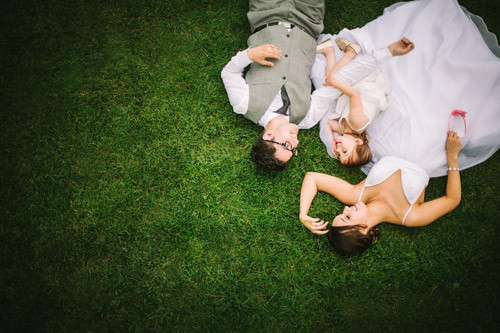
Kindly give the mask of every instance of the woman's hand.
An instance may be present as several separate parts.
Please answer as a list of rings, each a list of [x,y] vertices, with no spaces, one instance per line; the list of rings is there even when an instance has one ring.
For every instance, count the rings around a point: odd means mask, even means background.
[[[336,150],[336,142],[334,132],[339,133],[341,133],[340,125],[338,120],[336,119],[330,119],[327,121],[327,125],[330,130],[332,133],[332,145],[331,150],[336,159],[337,157],[338,159],[338,154]]]
[[[247,54],[250,60],[251,60],[265,66],[275,66],[271,61],[266,60],[266,58],[281,59],[281,52],[275,45],[271,44],[263,44],[257,47],[248,49]]]
[[[462,146],[459,136],[455,132],[451,131],[448,134],[446,145],[448,168],[448,176],[446,190],[446,195],[442,197],[416,205],[412,209],[412,214],[410,214],[406,224],[404,225],[411,227],[416,227],[425,226],[436,220],[440,217],[450,212],[460,204],[461,198],[461,184],[458,160],[458,154]]]
[[[323,221],[318,218],[313,218],[309,216],[305,215],[307,216],[300,216],[300,220],[305,227],[309,229],[312,233],[319,234],[325,234],[329,232],[329,230],[326,230],[328,223]]]
[[[458,155],[462,147],[462,143],[459,136],[458,136],[456,132],[452,131],[448,132],[448,138],[446,144],[446,150],[448,159],[454,159],[454,160],[458,158]]]

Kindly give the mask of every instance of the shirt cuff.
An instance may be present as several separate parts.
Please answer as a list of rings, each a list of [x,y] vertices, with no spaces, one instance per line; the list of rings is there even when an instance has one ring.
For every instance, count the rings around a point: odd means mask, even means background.
[[[247,49],[243,51],[239,51],[235,57],[234,61],[237,66],[244,68],[251,64],[253,61],[249,59],[248,54],[248,49]]]
[[[375,58],[379,64],[383,64],[393,58],[393,56],[387,47],[382,48],[373,50],[373,54]]]

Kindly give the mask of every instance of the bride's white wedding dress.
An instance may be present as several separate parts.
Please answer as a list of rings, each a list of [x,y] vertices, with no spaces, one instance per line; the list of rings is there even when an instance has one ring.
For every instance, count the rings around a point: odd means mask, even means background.
[[[467,12],[454,0],[427,1],[423,0],[395,4],[385,9],[383,15],[361,28],[350,30],[344,29],[338,35],[360,44],[365,52],[388,45],[404,36],[414,42],[415,48],[411,53],[390,60],[379,67],[385,78],[390,106],[372,121],[367,130],[373,155],[373,161],[362,169],[366,174],[377,160],[384,156],[398,156],[419,165],[432,177],[445,175],[447,166],[445,147],[449,119],[452,111],[457,109],[466,111],[467,132],[462,139],[463,147],[459,155],[459,168],[464,169],[482,162],[500,148],[500,60],[493,52],[500,54],[496,38],[488,32],[482,19]],[[320,123],[320,135],[330,151],[328,136],[324,129],[328,115]],[[457,132],[464,132],[461,127]]]

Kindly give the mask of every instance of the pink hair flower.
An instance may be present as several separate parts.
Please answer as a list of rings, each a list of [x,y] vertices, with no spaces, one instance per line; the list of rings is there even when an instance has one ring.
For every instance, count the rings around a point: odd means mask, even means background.
[[[456,109],[451,112],[451,113],[453,116],[458,115],[463,116],[461,117],[465,117],[467,112],[466,112],[462,110],[461,110]]]

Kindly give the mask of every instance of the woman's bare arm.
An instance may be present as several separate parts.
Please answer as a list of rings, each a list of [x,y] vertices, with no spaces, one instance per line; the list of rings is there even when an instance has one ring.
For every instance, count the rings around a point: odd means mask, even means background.
[[[350,110],[348,118],[350,126],[355,127],[351,129],[355,132],[360,132],[359,128],[360,129],[364,128],[369,121],[369,119],[364,112],[362,103],[361,98],[357,90],[345,83],[337,79],[333,75],[329,75],[325,81],[325,85],[329,85],[342,91],[345,95],[349,96],[350,100]]]
[[[299,217],[301,221],[312,233],[323,234],[327,232],[326,229],[328,222],[324,222],[317,218],[313,218],[308,215],[312,202],[318,191],[329,193],[345,204],[351,205],[357,202],[357,196],[359,191],[355,191],[358,185],[353,185],[339,178],[321,173],[307,172],[304,178],[301,190],[300,201],[300,208]]]
[[[458,170],[458,154],[462,146],[460,139],[455,132],[449,132],[448,139],[446,144],[448,168],[457,169],[455,170],[449,170],[448,175],[446,191],[446,195],[437,199],[427,202],[425,202],[413,208],[413,211],[409,215],[405,225],[411,227],[425,226],[431,223],[440,217],[454,210],[459,204],[461,200],[461,183],[460,174]]]

